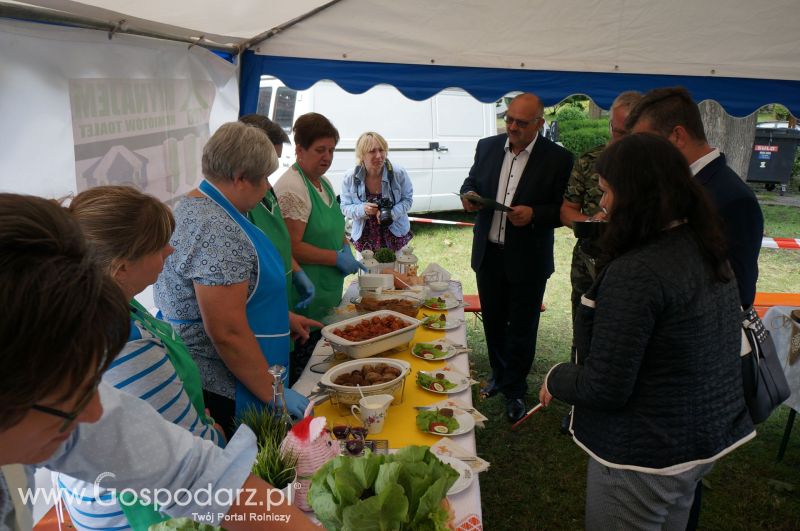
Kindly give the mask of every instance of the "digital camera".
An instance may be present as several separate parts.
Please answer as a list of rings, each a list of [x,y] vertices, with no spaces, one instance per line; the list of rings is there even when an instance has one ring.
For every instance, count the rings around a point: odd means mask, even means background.
[[[382,198],[377,202],[379,213],[378,220],[381,225],[384,226],[391,224],[393,220],[392,213],[392,209],[394,205],[392,200],[388,198]]]

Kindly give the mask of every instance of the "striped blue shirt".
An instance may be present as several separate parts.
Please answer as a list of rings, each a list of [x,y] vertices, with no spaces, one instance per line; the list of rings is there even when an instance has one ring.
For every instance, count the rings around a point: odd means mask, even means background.
[[[132,318],[129,340],[103,377],[103,381],[116,388],[146,401],[165,419],[204,439],[211,441],[220,446],[224,446],[224,440],[214,427],[203,423],[201,417],[192,404],[174,367],[169,359],[164,343]],[[65,489],[64,500],[74,526],[78,529],[88,531],[118,531],[131,529],[120,507],[111,494],[100,490],[97,498],[85,493],[93,493],[93,485],[61,474],[58,479],[59,488]]]

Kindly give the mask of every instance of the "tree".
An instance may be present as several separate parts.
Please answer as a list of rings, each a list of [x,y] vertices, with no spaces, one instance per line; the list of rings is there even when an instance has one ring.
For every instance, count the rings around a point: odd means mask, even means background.
[[[588,99],[588,107],[587,114],[590,119],[597,119],[601,118],[602,110],[592,99]]]
[[[710,145],[718,148],[725,154],[728,164],[742,179],[746,180],[749,163],[755,136],[757,113],[755,112],[743,118],[737,118],[729,115],[718,102],[711,100],[704,100],[699,105],[702,119],[707,139]]]

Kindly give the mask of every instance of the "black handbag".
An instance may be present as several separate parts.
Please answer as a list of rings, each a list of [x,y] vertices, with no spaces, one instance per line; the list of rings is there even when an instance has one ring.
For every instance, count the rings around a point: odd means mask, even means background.
[[[766,420],[774,410],[788,398],[791,393],[773,342],[772,337],[752,307],[743,313],[742,328],[743,332],[742,345],[742,355],[741,359],[744,395],[746,404],[753,423],[758,424]]]

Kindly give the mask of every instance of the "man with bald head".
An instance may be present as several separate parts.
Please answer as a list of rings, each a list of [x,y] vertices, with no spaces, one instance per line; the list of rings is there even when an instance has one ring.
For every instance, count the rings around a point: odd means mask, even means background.
[[[554,228],[560,226],[559,211],[573,160],[569,152],[538,133],[544,122],[542,101],[535,94],[525,93],[515,97],[510,104],[505,119],[508,132],[478,141],[473,165],[461,189],[461,194],[473,194],[496,201],[511,208],[507,212],[484,207],[479,203],[462,198],[462,205],[468,212],[478,212],[475,225],[471,264],[476,274],[486,341],[493,375],[481,392],[488,397],[501,392],[506,398],[508,420],[516,421],[525,414],[526,378],[534,360],[540,308],[547,280],[554,270],[553,248]]]

